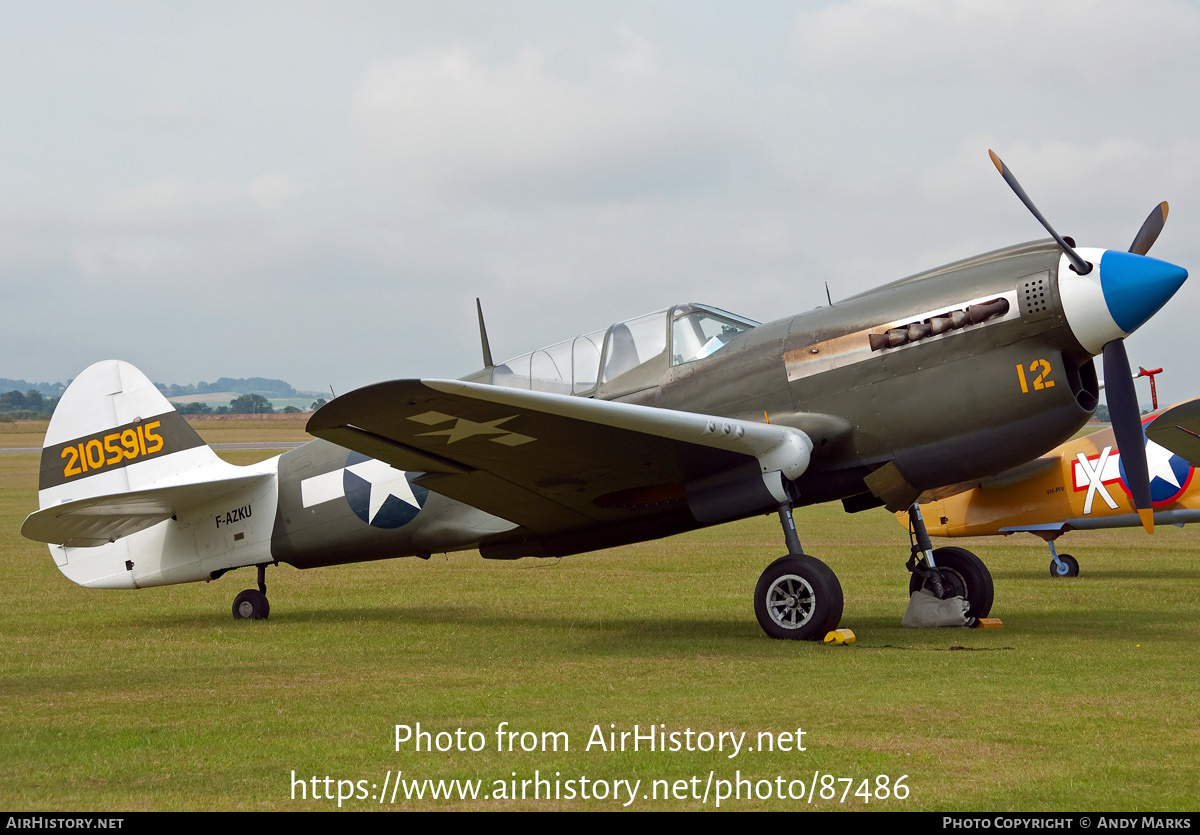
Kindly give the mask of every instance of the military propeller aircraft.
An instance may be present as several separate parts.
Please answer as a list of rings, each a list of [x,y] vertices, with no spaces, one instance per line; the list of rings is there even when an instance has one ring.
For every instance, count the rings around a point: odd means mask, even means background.
[[[840,499],[849,512],[880,506],[908,512],[916,540],[908,564],[911,587],[967,599],[972,617],[987,616],[994,598],[991,576],[981,559],[959,548],[933,549],[917,501],[947,487],[986,478],[1042,454],[1083,427],[1099,401],[1094,356],[1102,354],[1107,378],[1131,381],[1108,392],[1118,444],[1142,433],[1123,339],[1149,319],[1184,283],[1185,269],[1145,256],[1167,218],[1165,202],[1149,215],[1128,251],[1078,248],[1049,226],[1007,168],[991,154],[1003,178],[1052,236],[943,266],[809,312],[763,324],[700,304],[683,304],[611,325],[496,365],[479,316],[485,368],[460,380],[396,380],[345,393],[314,413],[307,427],[318,440],[256,465],[238,468],[220,461],[136,368],[111,360],[87,368],[65,392],[48,428],[40,473],[39,508],[23,524],[24,535],[47,543],[63,574],[86,587],[131,588],[214,579],[237,567],[258,567],[258,588],[240,592],[232,606],[235,618],[267,618],[265,568],[283,561],[299,568],[471,549],[495,559],[560,556],[642,541],[759,514],[778,513],[787,553],[764,569],[753,595],[757,620],[771,637],[819,640],[840,623],[843,591],[831,568],[803,550],[792,516],[793,507]],[[1145,454],[1125,460],[1135,504],[1147,525],[1153,523]]]
[[[985,480],[967,491],[920,504],[930,535],[948,537],[999,535],[1028,532],[1046,541],[1051,554],[1050,573],[1052,577],[1078,577],[1081,566],[1073,555],[1057,553],[1056,540],[1068,531],[1140,526],[1122,453],[1115,443],[1112,427],[1060,445],[1045,456]],[[1200,461],[1200,397],[1146,418],[1144,443],[1150,478],[1150,489],[1155,523],[1179,525],[1200,522],[1200,482],[1194,482],[1193,462]],[[896,514],[902,525],[908,526],[907,513]]]

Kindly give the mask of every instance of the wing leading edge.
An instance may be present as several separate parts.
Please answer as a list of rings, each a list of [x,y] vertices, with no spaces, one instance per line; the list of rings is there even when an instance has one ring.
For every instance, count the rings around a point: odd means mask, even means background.
[[[417,481],[432,490],[514,522],[535,533],[545,535],[653,515],[666,505],[684,502],[698,520],[714,512],[706,498],[737,482],[758,495],[740,503],[784,501],[784,479],[796,479],[808,466],[813,443],[805,433],[794,428],[630,404],[446,380],[400,380],[373,385],[342,396],[320,409],[308,422],[309,433],[409,471],[422,471]]]

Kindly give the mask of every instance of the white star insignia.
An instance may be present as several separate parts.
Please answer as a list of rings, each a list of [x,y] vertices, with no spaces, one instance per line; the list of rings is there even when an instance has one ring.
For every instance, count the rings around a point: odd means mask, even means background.
[[[373,522],[379,511],[390,496],[394,496],[420,510],[420,504],[416,499],[404,472],[395,469],[383,462],[374,459],[370,459],[347,467],[346,470],[368,482],[371,486],[369,503],[368,522]]]
[[[1172,452],[1149,440],[1146,445],[1146,456],[1150,479],[1160,478],[1178,488],[1182,488],[1171,466]]]

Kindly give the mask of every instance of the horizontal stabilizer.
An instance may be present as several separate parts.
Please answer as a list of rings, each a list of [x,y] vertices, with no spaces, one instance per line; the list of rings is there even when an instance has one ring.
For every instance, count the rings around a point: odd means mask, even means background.
[[[190,508],[201,505],[261,481],[270,481],[276,477],[271,472],[247,475],[234,475],[135,491],[109,494],[68,501],[42,509],[27,517],[22,527],[22,535],[33,540],[72,547],[93,547],[108,543],[150,527]]]

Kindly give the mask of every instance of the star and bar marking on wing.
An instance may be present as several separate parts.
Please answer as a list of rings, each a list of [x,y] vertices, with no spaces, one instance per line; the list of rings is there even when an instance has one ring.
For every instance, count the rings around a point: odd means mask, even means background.
[[[512,415],[483,423],[434,411],[408,417],[408,419],[428,426],[434,426],[453,421],[455,426],[434,431],[418,433],[418,437],[446,436],[448,445],[474,436],[491,436],[488,440],[508,446],[517,446],[537,440],[532,437],[501,428],[501,425],[513,419],[518,415]]]

